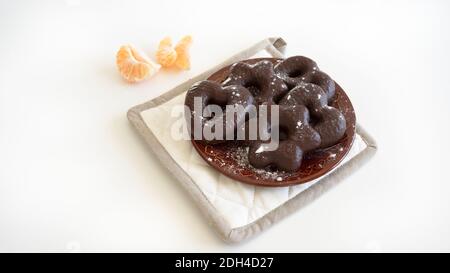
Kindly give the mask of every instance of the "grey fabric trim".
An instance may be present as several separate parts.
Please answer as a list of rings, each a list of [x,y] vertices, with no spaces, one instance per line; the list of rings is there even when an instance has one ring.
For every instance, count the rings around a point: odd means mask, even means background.
[[[367,148],[348,162],[338,168],[331,174],[269,213],[252,223],[238,228],[231,229],[226,221],[209,201],[192,179],[176,162],[170,155],[147,126],[142,117],[141,112],[158,106],[168,101],[187,90],[190,86],[196,82],[206,78],[220,68],[231,64],[240,60],[249,58],[261,50],[265,49],[272,55],[277,58],[282,58],[286,43],[282,38],[277,37],[266,39],[243,51],[235,55],[218,65],[181,84],[160,96],[152,100],[136,106],[130,109],[127,114],[129,120],[145,140],[154,153],[163,164],[173,175],[189,193],[206,217],[209,224],[212,225],[222,239],[227,242],[239,242],[249,238],[261,232],[288,215],[310,203],[364,164],[369,159],[373,156],[376,150],[376,144],[372,137],[358,124],[357,131],[367,144]]]
[[[237,228],[231,230],[229,237],[229,242],[239,242],[247,239],[257,234],[273,225],[294,212],[306,206],[343,180],[365,164],[375,153],[377,148],[376,143],[368,133],[359,125],[357,125],[356,131],[366,143],[367,147],[365,149],[350,160],[333,171],[334,172],[322,179],[304,191],[284,203],[261,218],[248,225]]]

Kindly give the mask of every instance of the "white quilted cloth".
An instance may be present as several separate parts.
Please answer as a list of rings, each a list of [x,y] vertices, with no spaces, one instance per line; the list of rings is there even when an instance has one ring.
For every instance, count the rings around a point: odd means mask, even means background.
[[[171,137],[171,127],[180,117],[172,117],[172,108],[177,105],[183,105],[184,99],[186,93],[182,93],[169,101],[156,107],[143,111],[141,115],[145,123],[165,149],[181,168],[188,174],[201,190],[209,201],[228,223],[231,228],[237,228],[251,223],[280,206],[285,202],[294,197],[324,177],[319,178],[304,184],[288,187],[273,188],[256,186],[246,184],[236,181],[225,176],[208,165],[198,154],[193,147],[190,141],[182,140],[176,140]],[[349,153],[343,161],[341,165],[349,160],[365,149],[367,145],[359,135],[356,135],[356,139]]]

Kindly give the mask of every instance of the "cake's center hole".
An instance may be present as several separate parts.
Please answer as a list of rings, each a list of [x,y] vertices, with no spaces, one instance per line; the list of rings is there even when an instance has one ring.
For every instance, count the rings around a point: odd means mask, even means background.
[[[244,87],[249,90],[249,91],[253,96],[257,96],[261,94],[260,86],[257,82],[253,81],[249,81],[244,84]]]
[[[298,68],[293,70],[289,72],[288,71],[288,76],[292,78],[297,78],[303,76],[305,73],[306,72],[304,68]]]
[[[311,127],[315,127],[321,120],[321,116],[317,114],[311,114],[309,118],[309,124]]]
[[[287,92],[281,92],[278,94],[277,94],[273,97],[273,101],[275,104],[279,104],[280,102],[289,91],[285,91]]]
[[[215,118],[216,117],[222,116],[225,114],[227,103],[226,99],[217,97],[210,97],[205,101],[204,108],[204,113],[206,113],[205,120],[211,120]],[[217,106],[221,109],[221,113],[217,113],[216,110]]]

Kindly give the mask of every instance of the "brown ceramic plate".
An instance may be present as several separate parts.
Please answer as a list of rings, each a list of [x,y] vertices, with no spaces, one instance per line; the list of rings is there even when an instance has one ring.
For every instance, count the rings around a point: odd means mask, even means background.
[[[343,159],[349,151],[354,140],[356,119],[353,107],[348,97],[341,87],[336,82],[336,91],[333,100],[329,105],[338,109],[344,114],[347,125],[347,129],[344,136],[338,143],[331,147],[324,149],[312,151],[304,156],[302,164],[299,170],[295,172],[282,172],[270,170],[256,169],[248,164],[246,148],[241,146],[234,142],[217,145],[209,145],[196,140],[192,140],[193,145],[202,158],[210,165],[225,175],[231,178],[245,183],[262,186],[278,187],[294,185],[304,183],[320,177],[334,169]],[[207,79],[213,81],[220,82],[224,81],[228,76],[229,72],[229,65],[214,73]],[[252,64],[262,60],[268,60],[275,64],[283,59],[269,58],[258,58],[242,61],[247,63]]]

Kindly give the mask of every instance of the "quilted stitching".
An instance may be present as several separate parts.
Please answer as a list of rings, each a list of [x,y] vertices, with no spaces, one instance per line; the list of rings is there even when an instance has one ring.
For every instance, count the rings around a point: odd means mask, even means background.
[[[177,120],[170,115],[173,105],[183,105],[185,93],[184,93],[157,107],[142,112],[142,116],[147,125],[175,161],[179,164],[198,186],[215,208],[228,222],[232,228],[235,228],[249,224],[257,220],[314,184],[317,180],[303,184],[290,187],[270,188],[250,185],[238,182],[223,175],[208,165],[197,153],[190,142],[185,140],[175,141],[170,134],[170,126]],[[357,134],[357,139],[345,161],[357,154],[365,148],[365,144]]]

